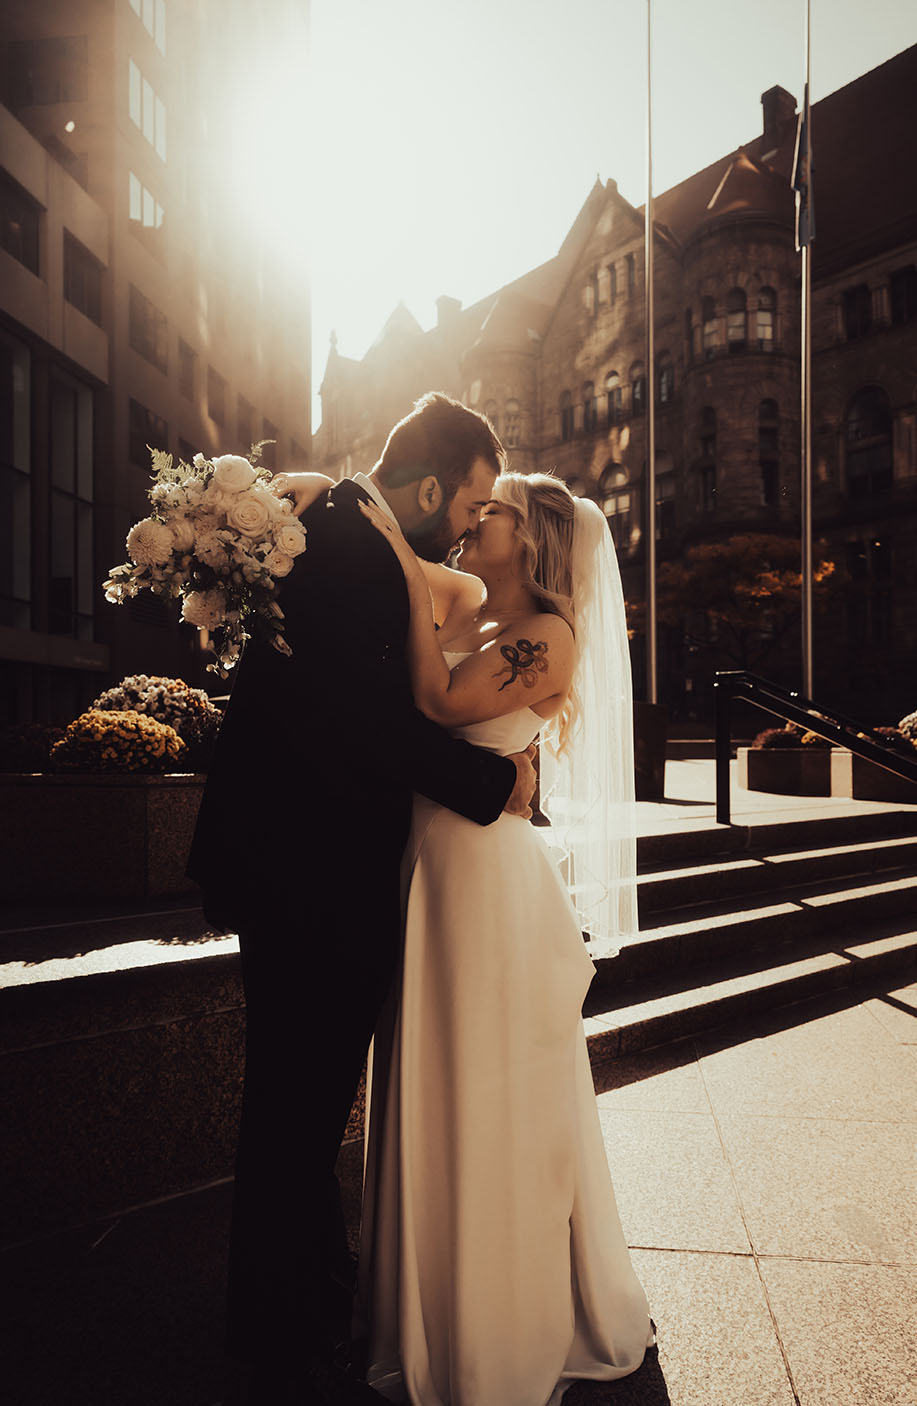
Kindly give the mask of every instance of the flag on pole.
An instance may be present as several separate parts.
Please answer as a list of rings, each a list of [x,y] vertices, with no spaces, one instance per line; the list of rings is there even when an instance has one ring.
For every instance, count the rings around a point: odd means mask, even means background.
[[[795,152],[791,184],[795,192],[796,218],[795,230],[797,251],[810,245],[815,236],[815,216],[812,183],[813,166],[812,161],[808,84],[806,84],[803,105],[798,117]]]

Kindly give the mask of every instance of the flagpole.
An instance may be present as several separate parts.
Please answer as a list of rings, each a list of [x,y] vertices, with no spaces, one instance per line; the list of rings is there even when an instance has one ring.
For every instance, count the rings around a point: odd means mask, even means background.
[[[645,213],[646,372],[645,378],[647,427],[645,487],[646,497],[646,694],[648,703],[657,704],[658,698],[657,655],[656,547],[655,409],[654,340],[653,208],[652,143],[652,45],[651,0],[647,0],[647,187]]]
[[[806,1],[805,75],[802,125],[800,140],[805,148],[797,154],[804,163],[805,179],[806,227],[798,229],[801,248],[801,456],[802,473],[801,494],[802,576],[802,681],[804,694],[811,699],[813,694],[813,594],[812,507],[812,415],[811,282],[812,192],[810,107],[809,103],[811,26],[811,0]]]

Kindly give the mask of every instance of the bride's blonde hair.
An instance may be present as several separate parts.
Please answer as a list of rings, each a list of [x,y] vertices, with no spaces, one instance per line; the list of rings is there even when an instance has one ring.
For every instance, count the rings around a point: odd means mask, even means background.
[[[516,535],[523,547],[523,583],[535,598],[539,610],[561,616],[576,634],[574,603],[573,557],[575,498],[563,481],[551,474],[507,472],[497,476],[493,492],[494,498],[511,510],[516,521]],[[571,688],[563,708],[555,721],[558,747],[562,750],[579,710],[575,688]]]

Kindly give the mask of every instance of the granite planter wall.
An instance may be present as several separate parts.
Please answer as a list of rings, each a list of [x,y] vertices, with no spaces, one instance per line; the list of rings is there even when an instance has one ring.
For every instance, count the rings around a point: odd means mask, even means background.
[[[205,779],[204,775],[72,775],[0,775],[0,850],[4,870],[3,887],[7,898],[17,901],[54,898],[151,899],[198,891],[183,875]]]
[[[900,777],[878,765],[841,748],[833,748],[831,752],[831,794],[836,797],[917,804],[917,784]]]
[[[831,753],[828,748],[804,747],[780,749],[743,747],[737,750],[739,784],[746,789],[792,795],[827,796],[831,794]]]

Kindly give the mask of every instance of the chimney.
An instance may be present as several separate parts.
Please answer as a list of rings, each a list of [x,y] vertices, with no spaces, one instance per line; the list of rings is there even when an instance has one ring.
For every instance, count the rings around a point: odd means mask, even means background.
[[[439,329],[447,329],[454,326],[462,307],[461,300],[446,295],[442,295],[436,299],[437,315],[437,325]]]
[[[762,94],[761,99],[763,111],[763,150],[766,154],[778,146],[786,136],[790,127],[795,124],[796,101],[793,95],[780,86],[775,86]]]

